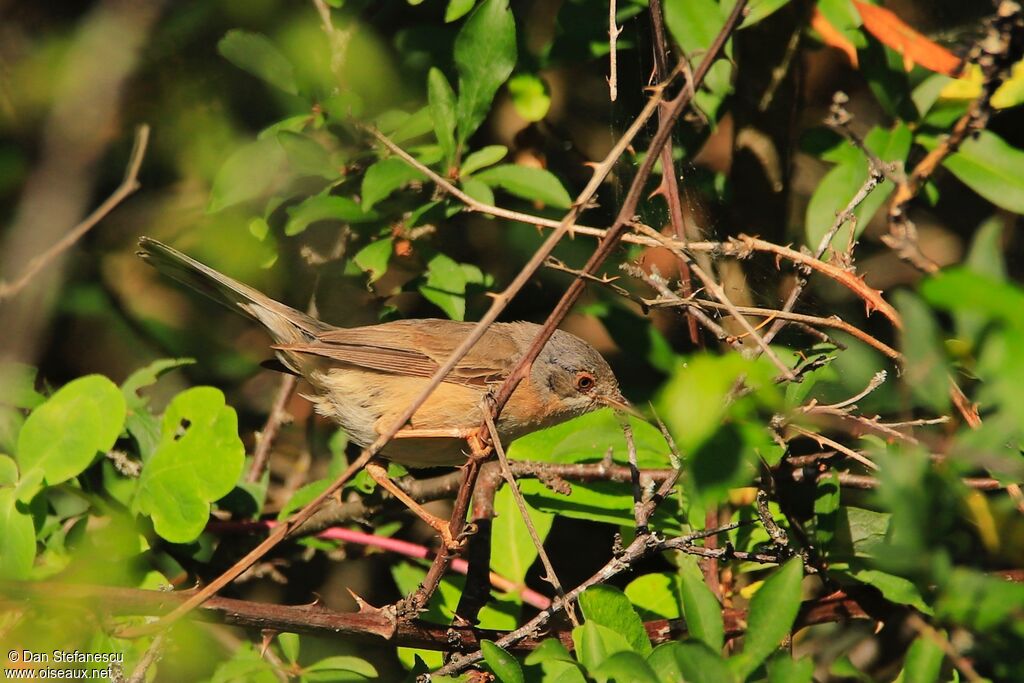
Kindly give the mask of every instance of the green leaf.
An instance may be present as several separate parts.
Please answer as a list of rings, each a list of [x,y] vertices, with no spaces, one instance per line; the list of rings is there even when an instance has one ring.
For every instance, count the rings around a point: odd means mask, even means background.
[[[834,222],[838,212],[843,211],[868,178],[868,163],[866,158],[859,150],[844,144],[832,158],[837,158],[838,164],[828,172],[815,189],[807,208],[805,222],[808,246],[816,250],[822,239]],[[908,126],[898,122],[892,129],[874,127],[865,138],[865,145],[879,158],[886,162],[905,161],[910,151],[913,136]],[[835,248],[844,249],[849,241],[851,227],[855,228],[854,237],[859,237],[894,189],[892,182],[885,179],[853,210],[857,220],[853,227],[848,223],[834,235],[831,245]]]
[[[226,405],[223,393],[212,387],[195,387],[179,394],[172,400],[163,416],[161,440],[157,449],[143,468],[133,506],[135,510],[152,517],[155,530],[162,537],[174,543],[186,543],[195,540],[203,530],[208,520],[211,503],[224,496],[233,489],[244,464],[244,447],[237,434],[237,418],[234,410]]]
[[[788,652],[779,652],[768,662],[769,683],[812,683],[814,671],[814,660],[809,657],[794,659]]]
[[[894,303],[905,323],[900,333],[901,349],[907,360],[905,367],[905,381],[917,402],[941,413],[948,411],[950,401],[948,389],[949,368],[947,364],[937,321],[928,306],[911,292],[901,290],[894,292]]]
[[[0,387],[3,387],[3,392],[0,396],[0,404],[23,409],[31,409],[36,407],[47,399],[35,389],[37,371],[35,367],[17,362],[3,361],[0,364]]]
[[[741,30],[755,25],[788,4],[790,0],[753,0],[749,3],[745,18],[740,26]]]
[[[572,656],[563,644],[555,638],[547,638],[525,658],[525,664],[529,666],[539,665],[543,672],[542,680],[560,683],[587,683],[587,679],[582,673],[580,665]]]
[[[801,604],[801,585],[803,577],[803,566],[801,557],[795,557],[775,571],[764,583],[751,600],[748,620],[747,635],[742,653],[732,658],[728,663],[740,679],[748,676],[771,654],[779,647],[781,642],[791,631]]]
[[[454,162],[456,151],[454,132],[456,125],[456,97],[443,72],[432,66],[428,75],[428,100],[436,138],[443,151],[447,164],[449,168]]]
[[[318,194],[310,197],[298,205],[287,210],[289,218],[284,230],[286,235],[291,236],[304,232],[309,225],[316,222],[326,220],[332,220],[344,223],[359,223],[372,222],[379,219],[379,215],[371,211],[366,211],[356,202],[350,198],[325,194]]]
[[[634,652],[618,652],[606,659],[598,666],[588,672],[599,681],[613,680],[617,683],[660,683],[658,676],[642,656]]]
[[[500,683],[524,683],[523,671],[519,663],[514,657],[498,646],[492,641],[484,639],[481,642],[481,651],[485,661]]]
[[[18,480],[18,468],[16,463],[13,458],[4,454],[0,454],[0,486],[13,486]]]
[[[326,149],[319,143],[309,136],[301,133],[289,131],[282,131],[277,134],[277,139],[282,148],[293,171],[299,176],[318,176],[330,180],[336,180],[340,175],[339,170],[334,166]]]
[[[965,260],[965,266],[971,271],[985,277],[1002,282],[1007,279],[1002,237],[1003,233],[1003,219],[999,216],[993,216],[981,224],[975,232],[968,255]],[[975,345],[986,323],[985,315],[972,310],[963,310],[954,313],[956,333],[959,339]]]
[[[726,397],[738,377],[749,369],[749,364],[737,354],[719,357],[706,354],[696,354],[686,363],[680,363],[673,374],[663,387],[656,403],[660,414],[669,428],[683,453],[693,452],[719,429],[727,411]]]
[[[647,613],[664,619],[677,619],[682,616],[681,579],[678,574],[665,572],[642,574],[627,585],[624,592],[631,603],[643,613]]]
[[[140,410],[148,404],[148,398],[139,395],[139,391],[156,383],[162,375],[174,369],[196,363],[195,359],[189,358],[175,358],[171,359],[158,359],[135,371],[122,383],[121,390],[128,408],[133,411]]]
[[[393,237],[375,240],[363,248],[353,256],[353,262],[369,275],[369,283],[376,282],[386,273],[389,261],[393,251]]]
[[[729,683],[737,679],[730,670],[721,656],[707,647],[704,643],[696,642],[672,643],[677,664],[683,675],[683,679],[688,683]]]
[[[298,660],[300,649],[300,639],[298,634],[285,632],[278,634],[277,638],[283,654],[288,661],[293,663]]]
[[[934,683],[940,680],[940,676],[944,654],[942,648],[931,638],[924,636],[920,636],[913,642],[908,650],[900,680],[904,683]]]
[[[92,462],[98,452],[106,451],[112,448],[122,430],[127,412],[125,400],[120,390],[108,378],[98,375],[90,375],[75,380],[64,386],[29,415],[19,434],[16,457],[23,475],[33,470],[41,471],[47,484],[53,486],[78,475]]]
[[[350,672],[369,679],[375,679],[378,675],[376,668],[369,662],[361,657],[336,655],[324,658],[304,668],[303,672],[308,680],[322,680],[326,681],[347,680],[352,680],[351,677],[338,677],[338,675],[313,677],[308,675],[317,673],[324,674],[331,672]]]
[[[460,179],[460,184],[465,193],[474,199],[487,205],[493,206],[495,202],[494,196],[491,188],[474,177],[468,176]]]
[[[458,20],[468,13],[474,6],[476,0],[449,0],[446,10],[444,19],[445,23],[450,23]]]
[[[545,81],[535,74],[519,74],[510,79],[508,83],[508,89],[514,106],[518,114],[527,121],[534,122],[542,120],[548,113],[551,103],[550,91]]]
[[[958,151],[950,155],[943,163],[957,178],[977,193],[997,206],[1024,215],[1024,151],[1011,146],[995,133],[983,129],[976,135],[965,140]],[[934,149],[938,143],[934,138],[920,137],[919,142],[928,149]]]
[[[858,49],[859,70],[863,73],[874,96],[888,115],[894,118],[909,122],[916,121],[918,117],[918,112],[913,102],[907,73],[903,66],[903,56],[869,35],[864,46]]]
[[[293,66],[267,37],[261,34],[235,29],[228,32],[217,44],[218,52],[225,58],[240,68],[290,94],[297,94],[298,90],[296,85]]]
[[[503,145],[491,145],[482,148],[468,155],[463,162],[460,171],[460,175],[464,177],[469,175],[480,169],[490,166],[499,162],[508,154],[508,148]]]
[[[242,202],[262,196],[272,188],[281,176],[286,160],[284,151],[276,139],[267,138],[243,145],[233,152],[225,161],[217,173],[214,179],[207,211],[213,213]]]
[[[434,129],[434,123],[431,109],[428,105],[409,115],[405,120],[390,136],[392,141],[397,144],[422,137]]]
[[[652,651],[650,640],[639,616],[633,608],[625,594],[616,588],[605,585],[598,585],[587,589],[579,597],[579,603],[584,616],[588,622],[607,627],[626,639],[633,651],[646,655]]]
[[[462,321],[465,316],[465,294],[467,282],[465,271],[454,260],[443,254],[437,253],[428,261],[426,282],[419,287],[420,293],[428,300],[442,309],[451,319]]]
[[[495,494],[494,505],[495,517],[492,524],[492,547],[502,549],[500,553],[493,553],[491,560],[491,569],[516,584],[522,584],[530,567],[537,557],[537,552],[507,483]],[[530,518],[542,543],[552,526],[554,515],[535,510],[527,506]]]
[[[658,645],[647,658],[647,664],[655,673],[660,683],[677,683],[686,680],[677,660],[677,650],[679,643],[674,641]]]
[[[726,21],[719,4],[713,0],[667,0],[664,4],[665,22],[670,33],[686,54],[695,55],[706,53]],[[702,87],[696,96],[697,107],[704,112],[713,120],[717,120],[720,107],[724,99],[732,90],[731,79],[732,68],[728,60],[718,60],[711,68],[705,78]]]
[[[610,656],[618,652],[632,652],[633,648],[623,635],[612,629],[592,621],[588,621],[572,630],[572,636],[577,658],[587,670],[595,669]]]
[[[511,74],[517,59],[515,22],[507,0],[484,0],[473,12],[457,35],[454,46],[454,58],[459,77],[459,96],[456,109],[458,140],[461,146],[475,132],[486,116],[496,92]]]
[[[838,512],[841,500],[839,478],[838,473],[833,470],[826,475],[819,478],[816,485],[816,492],[814,504],[813,531],[816,545],[827,552],[835,535]]]
[[[913,606],[924,614],[932,614],[932,609],[925,601],[918,587],[911,580],[875,569],[865,568],[858,568],[854,566],[847,572],[849,576],[862,583],[875,587],[888,600],[893,603]]]
[[[724,644],[724,625],[722,617],[722,608],[714,594],[706,584],[702,573],[694,558],[687,558],[680,568],[682,602],[684,615],[689,633],[698,640],[704,643],[713,651],[721,651]]]
[[[20,580],[29,578],[34,562],[36,550],[36,540],[34,524],[26,505],[18,501],[15,490],[11,488],[0,488],[0,578]]]
[[[524,199],[540,202],[556,208],[570,208],[572,199],[558,178],[545,169],[509,164],[504,164],[481,171],[474,177],[492,187],[498,187]]]
[[[423,174],[398,157],[391,157],[377,162],[368,168],[362,182],[361,192],[363,209],[367,211],[371,210],[375,204],[389,196],[394,191],[413,181],[425,179]]]
[[[1024,291],[1013,285],[972,271],[961,267],[955,267],[943,271],[923,282],[920,286],[920,292],[928,303],[937,308],[953,311],[972,311],[985,315],[988,319],[1001,321],[1020,329],[1024,327]]]
[[[621,428],[612,411],[603,409],[550,428],[529,434],[513,442],[508,451],[509,458],[561,463],[599,462],[606,451],[611,447],[613,460],[621,465],[627,463],[627,451]],[[519,484],[531,507],[566,516],[621,525],[633,525],[632,496],[628,486],[611,482],[574,482],[570,496],[552,491],[538,480],[523,480]],[[667,467],[667,444],[657,428],[641,420],[631,419],[640,467]],[[654,516],[659,529],[679,530],[679,521],[659,509]]]

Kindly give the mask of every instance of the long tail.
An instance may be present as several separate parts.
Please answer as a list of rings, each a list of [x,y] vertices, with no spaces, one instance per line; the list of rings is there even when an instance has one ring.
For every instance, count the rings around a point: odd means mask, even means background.
[[[269,298],[253,288],[239,282],[154,239],[142,236],[139,241],[140,250],[138,255],[163,273],[183,283],[216,301],[261,323],[278,343],[292,344],[310,341],[320,333],[331,327],[302,312]],[[294,359],[282,358],[287,365],[296,371]]]

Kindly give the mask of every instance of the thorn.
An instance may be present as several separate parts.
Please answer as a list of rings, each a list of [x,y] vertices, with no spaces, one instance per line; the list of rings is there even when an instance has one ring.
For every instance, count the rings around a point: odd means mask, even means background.
[[[267,629],[262,629],[261,636],[260,657],[264,658],[268,650],[273,639],[279,632],[275,630]]]

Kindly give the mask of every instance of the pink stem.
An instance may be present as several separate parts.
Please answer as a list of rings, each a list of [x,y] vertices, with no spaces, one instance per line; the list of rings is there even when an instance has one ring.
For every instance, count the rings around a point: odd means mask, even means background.
[[[318,533],[317,538],[340,541],[379,548],[405,556],[426,559],[431,556],[431,552],[425,546],[402,540],[365,533],[339,527],[330,527]],[[518,592],[524,602],[540,610],[546,609],[552,604],[548,597],[524,586],[518,585],[492,571],[490,575],[490,582],[497,590],[505,592]],[[206,529],[213,532],[229,531],[236,532],[250,532],[256,530],[268,530],[278,525],[276,521],[268,520],[246,521],[231,521],[211,520]],[[451,565],[456,572],[465,575],[468,570],[468,562],[461,558],[456,558]]]

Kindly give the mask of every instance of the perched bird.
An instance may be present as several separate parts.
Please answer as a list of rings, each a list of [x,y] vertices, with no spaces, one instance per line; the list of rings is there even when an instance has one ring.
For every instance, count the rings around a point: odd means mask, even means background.
[[[274,300],[156,240],[142,236],[139,255],[162,272],[262,324],[272,336],[278,359],[288,370],[307,379],[316,392],[308,397],[319,413],[337,422],[357,445],[368,446],[405,411],[432,376],[473,329],[474,323],[437,319],[413,319],[347,329],[334,327]],[[501,383],[531,344],[541,326],[526,322],[494,323],[381,452],[380,456],[410,467],[456,465],[465,462],[465,440],[482,422],[481,399],[490,388]],[[615,377],[604,358],[589,343],[560,329],[552,335],[500,414],[496,426],[503,442],[605,406],[628,409]],[[381,463],[373,461],[366,467],[370,475],[439,532],[446,544],[453,544],[445,522],[426,512],[390,479]]]

